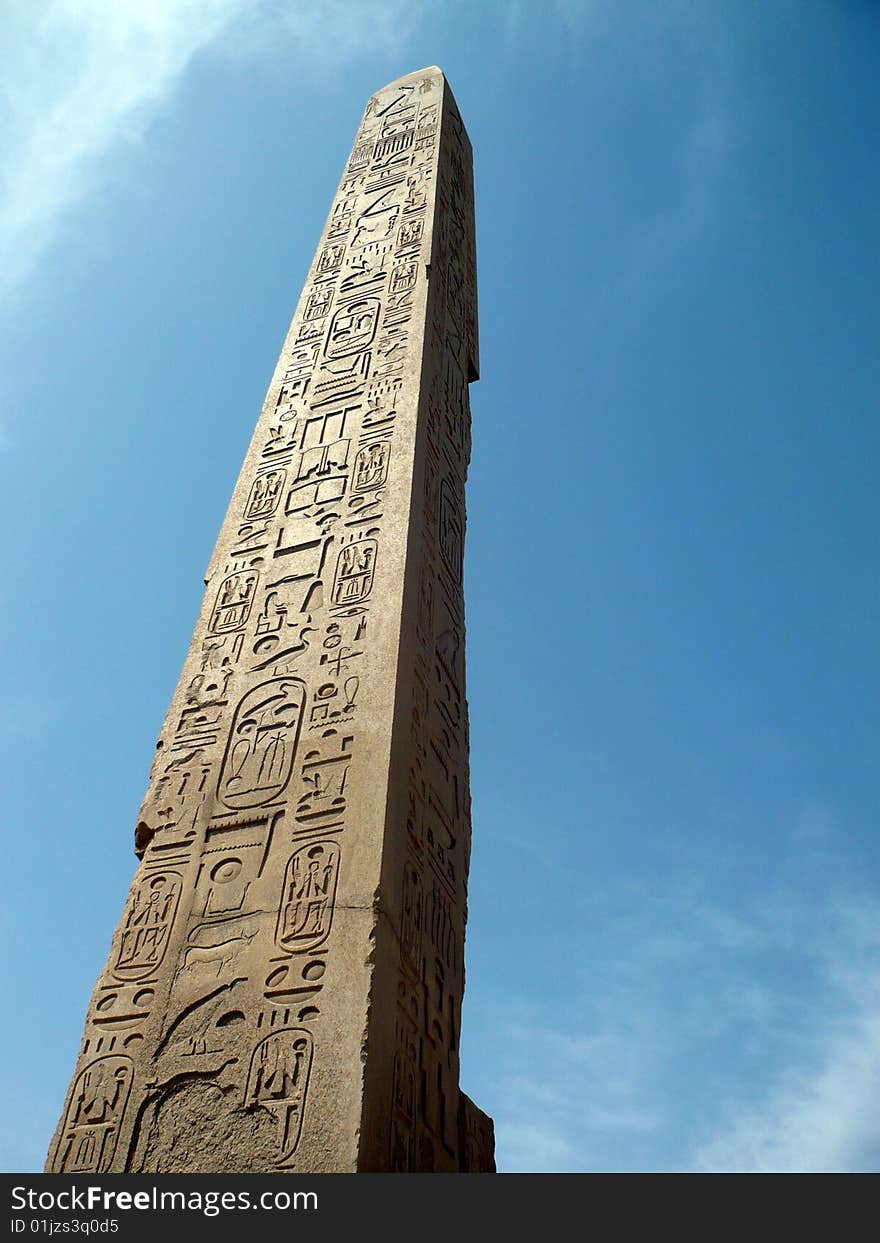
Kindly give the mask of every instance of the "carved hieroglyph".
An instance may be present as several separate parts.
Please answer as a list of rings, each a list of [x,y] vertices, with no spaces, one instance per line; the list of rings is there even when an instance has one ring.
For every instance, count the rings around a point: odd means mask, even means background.
[[[398,80],[369,99],[208,569],[204,601],[188,656],[161,734],[135,836],[140,862],[108,959],[91,998],[78,1062],[46,1168],[75,1172],[445,1171],[493,1169],[491,1122],[458,1090],[458,1053],[470,824],[462,582],[465,480],[470,447],[468,386],[478,371],[471,148],[456,105],[440,70],[431,68]]]

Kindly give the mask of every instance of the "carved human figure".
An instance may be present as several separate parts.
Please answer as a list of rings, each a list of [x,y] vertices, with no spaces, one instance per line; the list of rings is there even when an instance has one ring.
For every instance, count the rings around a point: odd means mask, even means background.
[[[83,1069],[75,1081],[57,1148],[50,1161],[50,1168],[56,1172],[104,1172],[112,1160],[123,1114],[130,1094],[133,1072],[131,1059],[121,1055],[109,1055],[97,1059]]]
[[[264,1108],[275,1117],[277,1124],[277,1164],[284,1164],[293,1154],[300,1136],[312,1057],[312,1036],[305,1029],[283,1029],[270,1035],[260,1042],[253,1053],[244,1098],[245,1106]]]
[[[323,933],[333,869],[329,863],[322,866],[317,859],[310,859],[304,872],[300,860],[297,860],[297,867],[289,890],[285,912],[284,936],[295,935],[302,932]]]
[[[106,1062],[99,1061],[83,1077],[74,1121],[105,1122],[117,1105],[124,1080],[124,1072],[118,1070],[112,1076]]]
[[[312,950],[325,940],[331,928],[340,854],[338,845],[331,840],[302,847],[289,860],[285,873],[275,941],[282,950],[294,953]]]
[[[333,603],[357,603],[366,598],[371,590],[377,549],[376,541],[372,539],[365,539],[345,546],[341,551],[339,556],[333,590]]]
[[[211,624],[212,631],[232,631],[245,624],[248,617],[259,575],[254,572],[237,572],[226,577],[219,589]]]
[[[180,877],[175,873],[150,874],[134,889],[121,935],[115,970],[120,975],[133,977],[158,966],[164,953],[170,925],[173,918],[180,892]]]
[[[250,497],[246,505],[244,516],[249,519],[268,516],[274,513],[285,476],[285,472],[276,470],[257,477],[252,486]]]
[[[353,474],[352,491],[359,491],[375,489],[383,483],[386,477],[389,452],[389,446],[387,442],[379,442],[362,448],[356,458]]]

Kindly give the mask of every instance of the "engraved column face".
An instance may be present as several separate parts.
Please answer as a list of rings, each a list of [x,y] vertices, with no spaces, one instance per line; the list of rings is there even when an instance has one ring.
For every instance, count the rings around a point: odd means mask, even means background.
[[[450,91],[439,69],[429,68],[391,83],[368,101],[211,559],[196,633],[161,733],[136,828],[139,868],[89,1009],[80,1055],[47,1168],[68,1173],[460,1169],[470,1161],[458,1087],[458,1029],[462,991],[466,871],[470,838],[461,579],[465,524],[464,487],[470,443],[468,385],[478,370],[470,145]]]

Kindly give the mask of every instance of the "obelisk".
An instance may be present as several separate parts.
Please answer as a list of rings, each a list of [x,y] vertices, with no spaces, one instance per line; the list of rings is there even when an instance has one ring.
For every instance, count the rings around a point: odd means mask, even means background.
[[[468,384],[479,374],[471,146],[444,75],[434,66],[394,82],[369,99],[206,574],[206,591],[191,645],[162,730],[136,828],[138,870],[89,1006],[78,1061],[46,1169],[58,1172],[488,1171],[494,1169],[492,1123],[458,1089],[458,1058],[470,827],[462,572],[465,482],[470,448]]]

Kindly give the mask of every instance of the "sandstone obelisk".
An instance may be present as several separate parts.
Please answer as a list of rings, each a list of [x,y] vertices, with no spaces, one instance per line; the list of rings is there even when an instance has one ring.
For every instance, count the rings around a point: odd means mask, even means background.
[[[491,1122],[458,1089],[458,1049],[470,832],[462,579],[465,480],[469,454],[469,383],[479,373],[471,150],[456,104],[440,70],[433,67],[395,81],[369,99],[207,571],[205,597],[185,665],[163,727],[136,830],[139,864],[109,957],[91,998],[79,1058],[46,1168],[64,1172],[481,1171],[494,1169]]]

